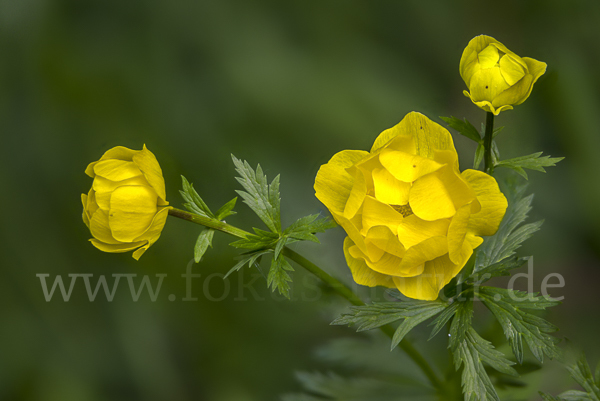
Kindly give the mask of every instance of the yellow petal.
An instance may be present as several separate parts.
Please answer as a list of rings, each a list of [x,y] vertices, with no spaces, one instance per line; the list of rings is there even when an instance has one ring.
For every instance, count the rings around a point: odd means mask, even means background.
[[[112,181],[121,181],[141,175],[142,173],[138,167],[132,162],[114,159],[98,161],[94,166],[94,171],[96,175]]]
[[[350,255],[354,258],[358,260],[363,260],[370,269],[378,273],[392,276],[397,275],[402,275],[399,268],[401,263],[401,258],[391,254],[387,253],[383,253],[381,257],[377,260],[373,261],[369,258],[356,246],[353,246],[348,249]]]
[[[115,239],[111,231],[109,223],[109,217],[107,212],[99,208],[93,215],[90,221],[90,231],[93,237],[98,240],[104,243],[111,244],[120,244],[123,243]]]
[[[376,226],[386,226],[396,233],[398,225],[402,220],[403,216],[397,211],[389,205],[381,202],[371,196],[366,196],[363,204],[362,219],[362,227],[361,234],[366,235],[370,228]]]
[[[474,73],[472,77],[469,89],[470,89],[471,98],[477,101],[485,100],[493,103],[494,98],[507,89],[509,86],[504,79],[500,71],[500,66],[487,69],[482,69]]]
[[[154,154],[147,149],[145,145],[144,145],[142,150],[133,155],[133,161],[142,173],[148,182],[163,201],[166,201],[165,183],[160,166]]]
[[[110,202],[109,223],[114,238],[122,242],[130,242],[145,232],[150,225],[157,211],[157,195],[153,188],[146,186],[120,186],[112,194]]]
[[[138,242],[132,243],[110,244],[105,243],[96,239],[91,239],[90,241],[94,246],[100,250],[105,252],[116,253],[121,253],[133,250],[145,244],[145,241]]]
[[[411,186],[411,184],[406,182],[401,181],[395,178],[390,172],[385,169],[376,169],[372,171],[372,176],[374,183],[375,198],[381,202],[393,205],[404,205],[408,203],[408,197]]]
[[[362,171],[356,169],[354,183],[344,209],[344,217],[349,219],[356,215],[356,214],[362,205],[365,197],[367,193],[367,188],[364,175]]]
[[[84,194],[81,194],[81,198],[83,207],[82,218],[87,227],[89,228],[89,218],[86,211],[87,205],[88,195]]]
[[[488,46],[482,50],[478,55],[478,60],[481,68],[490,68],[494,67],[499,62],[500,56],[497,48],[493,46]]]
[[[479,35],[471,40],[463,52],[460,62],[459,71],[468,88],[470,85],[470,79],[475,71],[480,69],[478,55],[492,43],[498,42],[494,38],[484,35]]]
[[[528,97],[532,87],[532,76],[528,74],[514,85],[506,90],[500,94],[493,100],[492,104],[496,107],[500,107],[504,105],[516,105],[521,103]]]
[[[433,173],[420,178],[413,185],[410,191],[409,198],[409,203],[415,215],[424,220],[430,221],[452,217],[456,211],[451,195],[437,173]]]
[[[87,203],[85,209],[87,213],[89,219],[91,220],[91,218],[97,209],[99,208],[97,203],[95,191],[94,192],[93,188],[88,192],[87,199]]]
[[[314,187],[316,193],[316,197],[334,214],[343,215],[344,209],[354,183],[354,177],[345,170],[370,154],[364,151],[345,150],[334,155],[328,163],[321,166],[316,177]]]
[[[406,136],[411,137],[414,144],[412,147],[415,151],[408,149],[398,149],[411,154],[416,154],[423,157],[432,158],[436,150],[454,150],[454,147],[451,135],[447,130],[420,113],[412,112],[406,115],[402,121],[395,126],[381,133],[373,145],[371,152],[378,150],[389,142],[388,147],[391,149],[396,149],[396,141],[401,140],[406,142]],[[394,141],[390,142],[393,138]]]
[[[489,236],[495,234],[506,211],[508,203],[505,197],[501,192],[495,179],[487,174],[480,171],[468,169],[462,173],[463,178],[468,182],[473,189],[481,206],[480,212],[471,215],[469,222],[469,230],[476,235],[482,235]]]
[[[96,177],[95,176],[94,167],[96,165],[97,161],[96,161],[89,164],[88,165],[85,170],[85,174],[92,178]]]
[[[423,264],[428,261],[432,260],[448,253],[448,244],[446,236],[437,236],[435,237],[431,237],[407,249],[400,265],[400,270],[403,276],[408,277],[414,276],[421,273],[423,270]]]
[[[450,223],[450,219],[444,219],[432,221],[426,221],[413,214],[404,218],[398,226],[397,232],[399,240],[404,246],[407,249],[429,238],[439,236],[446,236],[448,232],[448,228]]]
[[[405,252],[405,248],[400,242],[398,238],[388,227],[382,226],[371,227],[366,236],[366,241],[368,244],[372,244],[383,251],[398,257],[402,257]]]
[[[139,237],[134,240],[139,241],[147,240],[147,244],[135,251],[132,256],[137,260],[141,257],[144,252],[158,240],[165,225],[168,216],[168,212],[171,207],[165,207],[160,210],[155,216],[150,226],[146,232]]]
[[[150,186],[143,175],[138,175],[138,176],[120,181],[115,182],[97,175],[94,179],[92,187],[96,193],[96,200],[99,207],[104,210],[108,211],[110,207],[110,198],[114,190],[120,186],[133,185],[141,185]]]
[[[471,204],[466,204],[459,208],[450,223],[448,230],[448,248],[450,260],[455,263],[459,263],[461,259],[460,253],[464,243],[470,216],[471,216]]]
[[[363,260],[354,258],[350,255],[349,250],[354,244],[350,238],[346,237],[343,248],[346,261],[351,271],[353,279],[357,284],[372,287],[380,285],[389,288],[394,288],[394,283],[391,277],[376,272],[369,268]]]
[[[133,150],[122,146],[118,146],[110,149],[104,153],[100,160],[114,159],[126,161],[132,161],[135,154],[140,151]]]
[[[511,55],[504,55],[500,60],[499,64],[501,73],[503,77],[508,84],[512,86],[524,77],[526,72],[522,65]]]
[[[424,300],[436,300],[440,290],[454,277],[458,274],[473,252],[466,252],[459,264],[454,264],[450,259],[448,254],[442,256],[433,260],[426,262],[423,273],[417,276],[404,278],[394,277],[394,282],[397,288],[401,293],[410,298]]]
[[[422,157],[418,155],[413,155],[398,151],[384,149],[379,158],[382,165],[397,179],[404,182],[410,183],[425,175],[436,171],[442,167],[442,165],[429,158]]]

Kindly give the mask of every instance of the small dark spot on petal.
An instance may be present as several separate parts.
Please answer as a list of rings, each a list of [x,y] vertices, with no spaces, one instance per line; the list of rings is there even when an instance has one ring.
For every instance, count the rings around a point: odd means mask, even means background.
[[[414,165],[413,164],[413,168],[416,168],[418,166]]]
[[[488,86],[484,87],[487,89],[488,89]]]

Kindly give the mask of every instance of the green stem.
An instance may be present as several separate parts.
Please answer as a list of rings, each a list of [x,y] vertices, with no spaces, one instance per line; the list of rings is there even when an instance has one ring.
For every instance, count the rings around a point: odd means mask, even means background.
[[[315,264],[288,247],[284,247],[282,252],[284,256],[295,262],[320,279],[339,295],[349,301],[352,305],[361,306],[366,305],[353,291],[341,282],[327,273]],[[215,229],[240,238],[246,238],[250,233],[221,221],[191,213],[180,209],[172,208],[169,211],[169,215],[210,228]],[[441,392],[444,388],[443,384],[429,364],[414,346],[406,339],[400,342],[399,347],[418,365],[434,387]],[[396,330],[390,325],[380,327],[381,331],[392,339]]]
[[[487,112],[486,117],[485,131],[484,138],[484,170],[487,174],[492,175],[494,170],[494,164],[492,156],[493,129],[494,121],[494,114],[491,112]]]

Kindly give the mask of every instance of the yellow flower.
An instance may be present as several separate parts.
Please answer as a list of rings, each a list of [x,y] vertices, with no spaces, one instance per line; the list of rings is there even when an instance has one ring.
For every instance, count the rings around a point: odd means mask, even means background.
[[[512,105],[520,105],[528,98],[537,79],[545,73],[547,64],[527,57],[522,58],[509,50],[501,43],[489,36],[481,35],[471,40],[462,55],[460,62],[460,74],[469,89],[470,93],[466,89],[463,93],[468,97],[479,107],[486,111],[498,115],[501,111],[513,109]]]
[[[161,169],[154,155],[144,145],[143,150],[137,151],[118,146],[108,150],[99,160],[88,165],[85,173],[94,179],[88,195],[82,194],[83,212],[83,221],[88,226],[93,237],[90,241],[97,248],[106,252],[125,252],[136,249],[132,256],[137,260],[158,239],[165,224],[169,209],[165,191],[165,185]]]
[[[397,125],[381,133],[370,151],[345,150],[334,155],[331,160],[320,168],[315,181],[316,196],[329,210],[348,235],[344,243],[344,253],[354,279],[359,284],[372,287],[379,285],[397,289],[410,298],[429,300],[436,299],[440,290],[463,268],[475,248],[483,242],[482,235],[489,236],[496,232],[507,208],[507,202],[493,177],[476,170],[459,171],[458,157],[449,132],[420,113],[411,112]]]

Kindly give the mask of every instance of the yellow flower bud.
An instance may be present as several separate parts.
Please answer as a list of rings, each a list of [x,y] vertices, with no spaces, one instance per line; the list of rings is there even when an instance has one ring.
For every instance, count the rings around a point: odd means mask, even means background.
[[[93,237],[90,241],[97,248],[105,252],[125,252],[136,249],[132,256],[137,260],[159,238],[166,221],[169,209],[165,191],[165,185],[161,169],[154,155],[144,145],[143,150],[137,151],[118,146],[108,150],[99,160],[88,165],[85,173],[94,179],[88,195],[82,194],[83,212],[83,221],[88,226]]]
[[[513,109],[512,106],[521,104],[528,98],[537,79],[545,73],[547,64],[527,57],[522,58],[509,50],[501,43],[489,36],[481,35],[471,40],[462,55],[460,62],[460,74],[469,89],[462,92],[479,107],[486,111],[498,115],[501,111]]]
[[[429,300],[436,299],[440,290],[459,273],[478,246],[483,242],[482,236],[494,235],[507,209],[507,201],[494,178],[480,171],[472,170],[459,171],[458,156],[449,132],[423,115],[414,112],[408,114],[399,124],[381,133],[370,151],[345,150],[337,154],[319,170],[314,185],[317,198],[329,209],[337,223],[345,230],[348,236],[344,243],[344,253],[354,279],[359,284],[372,287],[379,285],[397,289],[410,298]]]

